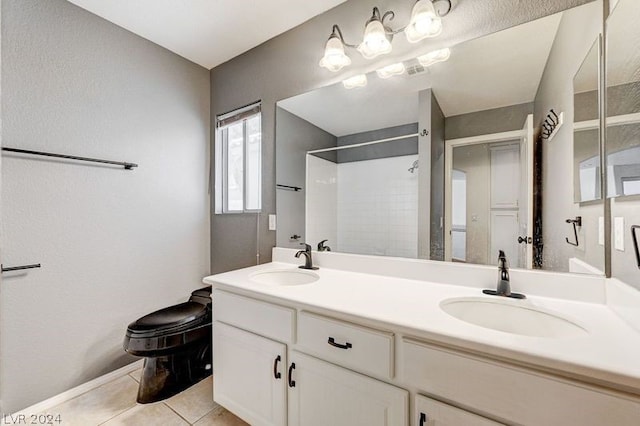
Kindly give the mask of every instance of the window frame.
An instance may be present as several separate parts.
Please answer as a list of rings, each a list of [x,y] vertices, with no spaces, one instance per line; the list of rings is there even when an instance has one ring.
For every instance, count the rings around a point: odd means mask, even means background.
[[[262,119],[261,102],[260,101],[227,113],[216,116],[215,141],[215,164],[216,168],[215,179],[215,214],[227,214],[262,213]],[[229,210],[229,189],[228,185],[229,157],[229,127],[242,122],[242,210]],[[254,183],[258,185],[258,208],[254,209],[247,208],[249,195],[248,186],[248,149],[249,139],[247,122],[257,116],[260,123],[259,159],[257,179]]]

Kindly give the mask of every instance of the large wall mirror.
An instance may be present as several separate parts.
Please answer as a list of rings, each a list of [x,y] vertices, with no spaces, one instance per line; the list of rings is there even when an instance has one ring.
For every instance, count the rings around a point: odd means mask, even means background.
[[[604,249],[598,242],[598,223],[603,214],[602,204],[581,206],[582,194],[574,200],[574,189],[583,187],[573,174],[587,168],[574,154],[574,101],[586,106],[577,93],[588,93],[598,88],[598,40],[602,27],[602,1],[597,1],[450,47],[450,51],[432,55],[443,60],[428,65],[411,58],[398,65],[277,102],[276,120],[277,246],[296,248],[304,241],[315,248],[322,240],[332,251],[494,265],[498,249],[506,252],[512,267],[598,274],[603,269]],[[600,151],[598,137],[579,155],[589,160]],[[598,182],[590,182],[589,201],[599,198]],[[585,132],[600,133],[597,126]],[[573,79],[582,86],[574,91]],[[416,51],[415,58],[428,52]]]
[[[608,27],[607,39],[608,43],[607,58],[607,196],[614,197],[636,195],[640,194],[640,48],[640,32],[637,28],[640,17],[640,7],[637,1],[620,0],[608,20]]]
[[[607,91],[606,144],[607,196],[611,197],[612,229],[612,239],[611,262],[613,276],[640,289],[640,251],[634,245],[634,232],[636,242],[640,240],[640,213],[640,31],[638,24],[640,20],[640,3],[636,0],[618,0],[607,21],[606,48],[606,81]]]

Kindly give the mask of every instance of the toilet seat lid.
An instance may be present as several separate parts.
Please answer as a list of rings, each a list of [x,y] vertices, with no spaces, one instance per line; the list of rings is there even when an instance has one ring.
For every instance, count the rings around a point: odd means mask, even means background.
[[[204,304],[189,301],[158,310],[142,317],[128,326],[129,330],[134,331],[139,331],[160,330],[174,327],[189,323],[203,317],[207,314],[208,308]]]

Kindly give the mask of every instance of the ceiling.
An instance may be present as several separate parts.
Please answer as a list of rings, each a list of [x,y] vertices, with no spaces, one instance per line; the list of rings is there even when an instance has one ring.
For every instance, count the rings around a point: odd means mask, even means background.
[[[210,69],[342,3],[347,0],[319,0],[309,1],[287,0],[125,0],[67,0],[91,12],[204,67]]]
[[[431,87],[446,117],[534,101],[562,16],[562,12],[550,16],[454,46],[449,61],[428,67],[428,72],[411,76],[406,75],[385,80],[378,78],[375,72],[368,74],[368,85],[363,88],[347,90],[340,83],[278,102],[279,106],[336,136],[343,136],[371,129],[371,123],[376,123],[375,128],[383,128],[418,121],[418,91]]]

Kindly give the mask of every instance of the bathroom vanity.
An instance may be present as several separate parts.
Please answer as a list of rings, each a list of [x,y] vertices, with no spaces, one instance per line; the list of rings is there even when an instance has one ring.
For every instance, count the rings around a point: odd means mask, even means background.
[[[498,273],[495,267],[335,253],[314,253],[314,263],[321,268],[316,271],[299,270],[294,250],[274,248],[274,262],[207,277],[204,282],[214,287],[214,400],[253,425],[486,425],[509,424],[544,425],[637,425],[640,420],[640,336],[637,325],[616,314],[616,307],[606,304],[626,289],[601,277],[514,270],[511,275],[512,289],[528,296],[523,301],[482,294],[482,288],[494,288]]]

